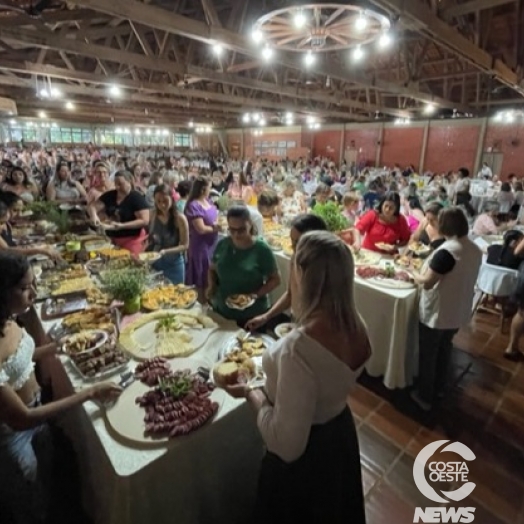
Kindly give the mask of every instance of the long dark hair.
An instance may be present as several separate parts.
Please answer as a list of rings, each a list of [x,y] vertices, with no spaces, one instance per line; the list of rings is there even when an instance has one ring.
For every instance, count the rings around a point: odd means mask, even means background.
[[[186,206],[195,200],[201,197],[205,189],[210,183],[209,179],[205,176],[200,175],[194,179],[192,187],[190,192],[188,198]]]
[[[0,251],[0,336],[3,337],[5,325],[12,315],[7,301],[12,295],[14,290],[30,269],[30,264],[27,257],[17,254],[4,251]]]
[[[173,195],[169,186],[165,184],[161,184],[155,188],[153,194],[153,198],[158,194],[162,194],[170,198],[172,202],[170,209],[168,211],[168,218],[167,227],[170,233],[174,233],[178,229],[177,222],[178,214],[178,210],[176,205],[173,199]],[[156,202],[155,204],[155,213],[158,214],[158,210],[156,208]]]
[[[390,202],[395,205],[395,209],[394,216],[398,217],[400,215],[400,211],[401,207],[399,194],[395,192],[388,192],[381,198],[377,207],[376,211],[380,214],[382,214],[382,209],[385,202]]]
[[[32,186],[32,185],[27,174],[24,169],[18,166],[14,166],[8,173],[5,179],[5,183],[9,185],[14,186],[16,185],[13,178],[13,174],[18,171],[23,173],[24,178],[23,179],[22,185],[27,188]]]

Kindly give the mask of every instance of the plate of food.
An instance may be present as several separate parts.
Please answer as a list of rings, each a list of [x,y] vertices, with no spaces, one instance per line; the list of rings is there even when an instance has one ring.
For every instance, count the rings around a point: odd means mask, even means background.
[[[86,290],[95,286],[94,282],[90,278],[86,276],[87,277],[75,278],[68,278],[63,280],[55,286],[51,292],[51,295],[54,297],[82,292],[85,292]]]
[[[101,330],[87,330],[64,337],[60,342],[63,352],[70,356],[93,351],[97,349],[106,343],[108,339],[108,333]]]
[[[408,250],[415,254],[419,256],[423,255],[427,255],[431,251],[431,247],[420,242],[411,242],[408,246]]]
[[[207,341],[212,332],[216,330],[218,326],[212,318],[196,311],[178,310],[164,310],[143,315],[122,329],[119,340],[122,346],[134,357],[141,360],[157,357],[172,358],[187,357],[203,346]]]
[[[295,329],[296,325],[293,323],[283,323],[278,325],[277,325],[274,330],[275,334],[278,338],[282,338],[286,336],[288,334]]]
[[[106,420],[115,432],[127,441],[144,446],[164,445],[172,439],[189,438],[194,433],[208,425],[219,412],[226,396],[225,392],[197,372],[200,362],[192,359],[182,359],[176,362],[176,368],[172,369],[153,386],[144,383],[139,379],[132,383],[122,394],[115,404],[105,410]]]
[[[379,243],[375,243],[375,247],[382,251],[387,252],[392,252],[396,250],[397,248],[395,245],[383,242],[377,242]]]
[[[69,355],[71,365],[82,378],[87,381],[91,381],[102,380],[115,374],[123,371],[128,365],[130,360],[118,345],[114,337],[110,337],[106,342],[99,347],[91,351],[78,353]]]
[[[250,384],[259,383],[263,384],[265,378],[262,369],[262,354],[274,343],[273,339],[265,335],[253,335],[241,330],[235,337],[234,337],[223,347],[219,353],[220,360],[213,369],[213,378],[215,383],[221,387],[238,382],[240,376],[242,375],[247,379]]]
[[[156,252],[142,252],[144,253],[140,253],[138,257],[141,262],[153,263],[159,260],[161,257],[160,253]]]
[[[41,310],[41,316],[44,321],[54,320],[66,316],[66,315],[84,310],[88,304],[88,300],[84,291],[63,296],[59,298],[48,298],[44,303]]]
[[[237,294],[228,296],[225,302],[226,306],[232,309],[243,310],[247,309],[253,305],[256,300],[253,295],[243,294]]]
[[[360,249],[357,253],[351,249],[355,265],[355,266],[368,265],[374,265],[379,263],[382,258],[380,254],[372,251]]]
[[[425,261],[420,258],[414,258],[407,255],[400,255],[394,258],[394,264],[399,267],[407,270],[416,271],[420,271]]]
[[[75,313],[68,315],[62,319],[61,327],[65,330],[71,333],[80,332],[80,331],[97,329],[113,333],[118,332],[118,318],[116,310],[106,307],[97,306]]]
[[[195,305],[198,299],[198,292],[194,287],[181,284],[175,285],[174,284],[158,287],[145,291],[142,295],[142,307],[149,311],[156,311],[163,308],[189,309]]]
[[[407,289],[415,287],[412,277],[405,271],[398,270],[391,266],[387,266],[384,268],[365,266],[361,266],[356,269],[356,273],[359,278],[376,285],[396,289]]]

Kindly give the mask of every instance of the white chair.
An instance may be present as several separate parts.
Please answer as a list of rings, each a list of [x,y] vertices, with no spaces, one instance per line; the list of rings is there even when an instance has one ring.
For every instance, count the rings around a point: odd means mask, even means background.
[[[477,288],[474,300],[474,304],[473,311],[476,312],[480,305],[483,298],[490,296],[494,297],[501,305],[500,318],[500,328],[502,329],[504,321],[507,318],[505,314],[506,310],[505,306],[516,287],[519,273],[517,270],[510,269],[503,267],[490,264],[483,262],[480,268],[476,286]]]

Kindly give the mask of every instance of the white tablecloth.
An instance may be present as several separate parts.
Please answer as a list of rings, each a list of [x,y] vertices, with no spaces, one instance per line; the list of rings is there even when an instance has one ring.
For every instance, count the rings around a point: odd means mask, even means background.
[[[263,454],[263,446],[254,415],[246,403],[227,396],[212,424],[201,429],[183,441],[178,441],[152,449],[126,445],[107,425],[101,409],[91,402],[85,403],[83,407],[71,412],[62,420],[64,428],[72,440],[78,454],[86,509],[91,512],[97,524],[168,523],[186,524],[247,522],[254,500],[259,465]],[[62,397],[85,385],[68,364],[66,359],[48,359],[43,372],[52,378],[55,396]],[[212,334],[206,345],[194,354],[194,358],[211,366],[216,362],[219,349],[238,329],[234,323],[223,321],[220,330]]]
[[[373,353],[366,366],[367,372],[373,376],[383,376],[384,383],[389,389],[402,388],[411,385],[418,361],[418,294],[417,289],[389,289],[376,286],[368,283],[361,279],[355,278],[355,297],[357,308],[367,326],[371,342]],[[281,285],[271,295],[273,302],[277,300],[286,289],[289,281],[289,258],[281,253],[276,253],[277,264],[281,274],[282,280]]]
[[[517,284],[518,276],[519,271],[489,264],[484,261],[481,266],[477,281],[477,287],[483,293],[498,297],[508,297],[514,292]]]

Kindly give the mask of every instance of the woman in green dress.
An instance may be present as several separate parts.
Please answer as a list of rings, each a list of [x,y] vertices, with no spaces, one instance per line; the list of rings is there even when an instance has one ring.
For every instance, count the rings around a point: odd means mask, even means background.
[[[280,277],[273,252],[264,240],[257,238],[257,233],[251,219],[249,211],[246,207],[234,206],[228,210],[227,219],[229,236],[221,240],[216,247],[209,270],[207,298],[217,312],[227,319],[236,320],[241,326],[248,320],[269,310],[270,304],[269,294],[280,285]],[[248,295],[255,299],[253,305],[243,310],[229,308],[226,303],[227,298],[239,294]]]

